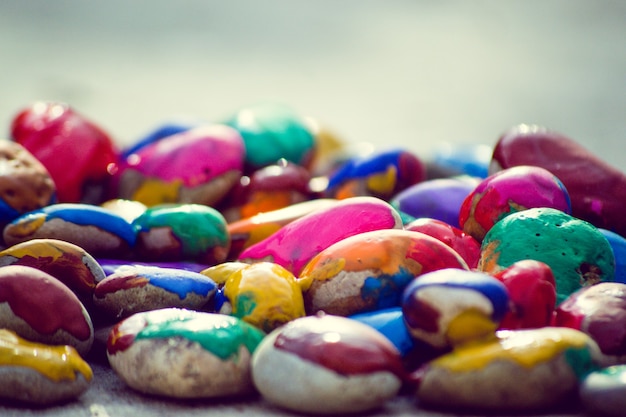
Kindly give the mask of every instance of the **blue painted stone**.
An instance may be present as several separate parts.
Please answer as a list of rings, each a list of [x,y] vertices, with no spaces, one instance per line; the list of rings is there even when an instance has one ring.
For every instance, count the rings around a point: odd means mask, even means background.
[[[477,144],[454,144],[445,142],[438,145],[433,151],[431,159],[432,163],[439,167],[456,175],[466,175],[485,179],[488,175],[488,171],[492,156],[493,148],[487,145]]]
[[[614,232],[600,228],[598,229],[608,241],[613,251],[615,259],[615,271],[614,280],[615,282],[626,283],[626,238]]]
[[[394,307],[390,308],[369,312],[356,314],[348,317],[350,318],[359,321],[372,327],[381,333],[393,343],[403,356],[411,352],[415,345],[413,340],[409,333],[404,321],[402,311],[400,307]]]

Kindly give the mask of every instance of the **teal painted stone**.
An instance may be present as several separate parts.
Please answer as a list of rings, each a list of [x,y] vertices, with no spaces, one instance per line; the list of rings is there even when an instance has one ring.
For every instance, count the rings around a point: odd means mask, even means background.
[[[611,246],[599,229],[587,222],[552,208],[535,208],[511,214],[498,222],[486,234],[482,244],[478,269],[490,273],[496,273],[520,260],[531,259],[543,262],[550,266],[555,276],[557,293],[557,303],[561,302],[575,291],[602,281],[614,281],[615,267],[615,259]]]

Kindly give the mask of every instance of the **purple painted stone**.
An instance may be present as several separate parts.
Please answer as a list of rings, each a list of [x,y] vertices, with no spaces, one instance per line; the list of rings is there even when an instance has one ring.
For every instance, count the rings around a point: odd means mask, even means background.
[[[452,226],[459,228],[459,215],[461,204],[469,193],[476,187],[480,180],[479,178],[469,177],[462,177],[434,179],[416,184],[406,189],[395,196],[391,201],[392,206],[404,214],[408,215],[415,218],[431,218],[446,222]]]

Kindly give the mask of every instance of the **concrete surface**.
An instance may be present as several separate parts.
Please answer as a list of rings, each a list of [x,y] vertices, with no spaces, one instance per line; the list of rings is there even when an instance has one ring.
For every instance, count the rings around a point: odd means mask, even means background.
[[[622,170],[626,167],[625,137],[626,131],[626,1],[551,0],[538,2],[389,0],[297,1],[138,0],[134,1],[23,0],[0,2],[0,135],[7,135],[10,121],[18,110],[39,99],[65,101],[108,131],[124,147],[161,122],[178,116],[216,121],[243,105],[267,99],[284,101],[325,124],[349,142],[369,142],[379,147],[404,146],[426,157],[440,142],[493,144],[502,131],[520,122],[541,124],[567,134]],[[105,367],[94,363],[95,381],[91,389],[76,402],[47,409],[27,409],[0,404],[0,416],[148,416],[287,415],[256,399],[233,402],[176,402],[144,397],[130,391]],[[411,398],[401,397],[372,416],[393,415],[436,416],[441,414],[417,410]],[[578,414],[565,412],[552,415],[573,416]]]

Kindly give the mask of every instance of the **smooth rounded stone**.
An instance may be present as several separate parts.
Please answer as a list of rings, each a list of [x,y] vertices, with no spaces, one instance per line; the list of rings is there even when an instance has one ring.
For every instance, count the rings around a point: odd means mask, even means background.
[[[5,329],[0,329],[0,397],[29,404],[42,405],[48,405],[68,401],[78,397],[88,389],[91,383],[93,376],[91,368],[81,357],[75,349],[67,345],[55,346],[30,342],[18,336],[15,332]]]
[[[532,165],[544,168],[556,175],[565,186],[571,199],[573,216],[589,222],[598,227],[613,231],[626,237],[626,217],[624,216],[626,196],[626,174],[602,160],[577,142],[562,134],[537,125],[519,125],[511,128],[502,134],[495,145],[490,169],[491,173],[517,165]]]
[[[129,266],[146,266],[168,268],[179,269],[188,271],[199,272],[207,268],[207,265],[194,262],[183,261],[175,262],[147,262],[131,261],[118,259],[98,258],[97,260],[105,273],[105,276],[111,275],[120,269]]]
[[[556,327],[544,327],[539,329],[521,330],[501,330],[496,333],[496,337],[481,343],[467,344],[457,347],[451,352],[438,357],[417,370],[414,375],[417,381],[416,395],[420,406],[450,410],[461,410],[465,413],[475,411],[510,413],[543,411],[567,401],[574,401],[580,380],[590,372],[598,368],[595,359],[599,354],[598,347],[590,337],[578,330]]]
[[[560,180],[546,169],[535,166],[516,166],[495,173],[482,180],[470,194],[466,197],[461,206],[459,216],[459,224],[464,232],[481,241],[494,224],[511,213],[522,211],[531,208],[538,208],[547,207],[556,209],[568,214],[572,212],[570,199],[567,191]]]
[[[626,363],[626,284],[613,282],[602,282],[595,285],[578,290],[565,299],[556,309],[553,321],[554,325],[576,329],[588,334],[598,345],[603,355],[603,364],[610,365]]]
[[[476,342],[493,336],[507,310],[509,298],[505,286],[498,280],[484,273],[452,268],[447,268],[424,274],[410,283],[403,292],[401,305],[408,330],[414,339],[422,341],[435,348],[442,349]]]
[[[289,206],[257,214],[247,218],[227,223],[227,228],[228,232],[231,237],[231,248],[229,254],[228,259],[236,259],[241,253],[245,249],[267,238],[274,233],[287,224],[316,210],[331,206],[339,200],[319,198],[290,205]]]
[[[587,222],[552,208],[534,208],[510,214],[493,226],[483,239],[478,269],[488,273],[494,274],[520,260],[531,259],[546,263],[552,270],[556,281],[557,297],[557,305],[572,293],[582,287],[590,286],[602,281],[614,281],[615,261],[613,252],[607,240],[597,228]]]
[[[388,339],[368,325],[343,317],[327,315],[305,317],[292,321],[269,334],[259,345],[252,358],[252,378],[257,389],[268,402],[285,409],[297,412],[334,415],[369,411],[382,406],[397,395],[405,379],[405,374],[400,353]]]
[[[308,262],[317,254],[334,243],[353,235],[374,230],[387,229],[402,229],[402,221],[398,213],[389,203],[374,197],[365,196],[348,198],[328,207],[321,208],[305,215],[300,218],[289,223],[265,239],[253,245],[242,251],[237,260],[249,263],[264,261],[274,262],[284,267],[297,276]]]
[[[102,200],[110,179],[109,167],[117,161],[119,152],[112,138],[100,127],[64,103],[38,101],[18,113],[12,121],[11,130],[12,138],[27,149],[46,167],[56,186],[58,201],[62,203],[75,203],[79,202],[98,203]]]
[[[592,415],[600,415],[607,416],[622,417],[626,408],[626,365],[622,364],[611,366],[591,372],[580,382],[579,395],[582,404],[587,411]]]
[[[315,138],[306,121],[295,109],[285,104],[270,102],[265,102],[246,106],[238,109],[225,119],[224,123],[236,129],[242,136],[245,146],[245,161],[251,171],[275,163],[282,158],[288,161],[304,166],[308,166],[313,158],[315,145]]]
[[[220,314],[200,312],[182,309],[169,308],[135,314],[121,321],[112,328],[107,341],[107,355],[109,363],[118,376],[130,387],[143,393],[176,398],[212,398],[250,394],[255,390],[251,378],[250,358],[265,334],[256,328],[235,317]]]
[[[76,245],[82,248],[93,256],[127,257],[134,246],[136,241],[136,232],[130,223],[120,216],[101,207],[78,203],[58,203],[25,214],[17,218],[4,228],[3,234],[6,244],[10,246],[34,239],[52,239],[63,240]]]
[[[305,307],[307,314],[313,314],[319,311],[334,315],[345,316],[400,305],[403,291],[408,284],[423,274],[445,268],[469,269],[467,264],[454,250],[440,241],[423,233],[393,229],[386,229],[362,233],[346,238],[324,249],[307,264],[300,274],[299,283],[303,290]]]
[[[415,343],[408,330],[406,325],[401,307],[398,306],[351,315],[347,317],[370,326],[382,334],[393,343],[403,357],[409,354],[415,347]]]
[[[120,154],[120,158],[124,159],[129,157],[131,155],[137,153],[140,149],[173,135],[184,132],[201,125],[201,121],[183,120],[173,120],[162,123],[156,126],[142,137],[128,147],[122,150]]]
[[[179,261],[191,261],[211,265],[225,261],[229,252],[231,240],[227,230],[227,225],[226,221],[219,211],[211,207],[199,204],[174,204],[151,207],[131,223],[137,232],[136,254],[139,260],[146,261],[172,262]]]
[[[242,174],[245,155],[244,143],[238,132],[230,127],[219,124],[210,124],[191,129],[169,136],[136,150],[125,159],[120,161],[114,172],[117,197],[138,201],[148,206],[171,203],[200,204],[211,206],[220,201],[240,178]]]
[[[332,198],[342,199],[359,196],[373,196],[387,201],[400,192],[413,185],[422,181],[426,178],[425,167],[419,158],[411,152],[404,149],[394,149],[385,151],[381,151],[359,158],[350,159],[328,177],[328,183],[323,195]]]
[[[266,262],[260,262],[240,268],[237,264],[233,265],[232,272],[225,281],[223,288],[224,301],[219,308],[219,312],[237,317],[248,323],[268,332],[290,321],[305,316],[304,303],[301,288],[291,272],[277,264]]]
[[[492,275],[505,285],[509,296],[509,308],[500,324],[499,329],[525,329],[538,328],[551,325],[556,305],[556,282],[551,268],[543,262],[532,260],[522,260],[514,263],[507,268]]]
[[[90,254],[80,247],[71,243],[56,239],[33,239],[12,246],[0,252],[0,267],[11,265],[21,265],[36,268],[49,274],[56,278],[72,290],[85,306],[90,306],[96,284],[105,278],[105,272],[98,262]]]
[[[56,202],[56,187],[52,178],[47,170],[41,162],[23,146],[15,142],[7,140],[0,140],[0,223],[2,227],[24,213],[41,208]]]
[[[463,177],[430,179],[411,186],[394,196],[390,201],[391,205],[399,211],[405,219],[404,223],[408,223],[417,218],[432,218],[443,221],[459,229],[459,215],[461,206],[466,197],[476,186],[480,182],[480,178]]]
[[[185,308],[192,310],[200,310],[208,306],[213,300],[218,285],[206,275],[195,272],[178,269],[149,266],[129,265],[118,269],[96,285],[93,295],[93,301],[96,307],[107,314],[110,318],[118,319],[127,317],[135,313],[171,307]]]
[[[94,338],[94,331],[91,319],[84,306],[73,292],[61,282],[47,273],[31,267],[18,265],[8,265],[0,268],[0,327],[14,331],[20,336],[30,341],[54,345],[69,345],[73,347],[82,355],[87,354],[91,348]]]
[[[466,175],[478,178],[487,178],[493,150],[491,146],[483,144],[466,144],[446,142],[440,142],[435,144],[429,159],[428,170],[429,178],[448,177],[462,175]]]
[[[618,234],[605,229],[598,228],[601,233],[602,233],[609,243],[613,251],[616,263],[614,281],[624,283],[626,283],[626,238]]]
[[[476,269],[480,255],[481,246],[479,242],[471,236],[465,233],[460,229],[453,226],[443,221],[431,218],[417,218],[404,226],[405,230],[420,232],[436,238],[452,248],[463,258],[468,265],[470,269]]]
[[[249,181],[245,187],[246,198],[239,208],[239,216],[243,219],[262,213],[268,212],[286,207],[309,200],[313,197],[313,192],[309,186],[312,174],[304,167],[282,159],[275,163],[256,170],[249,177]]]

